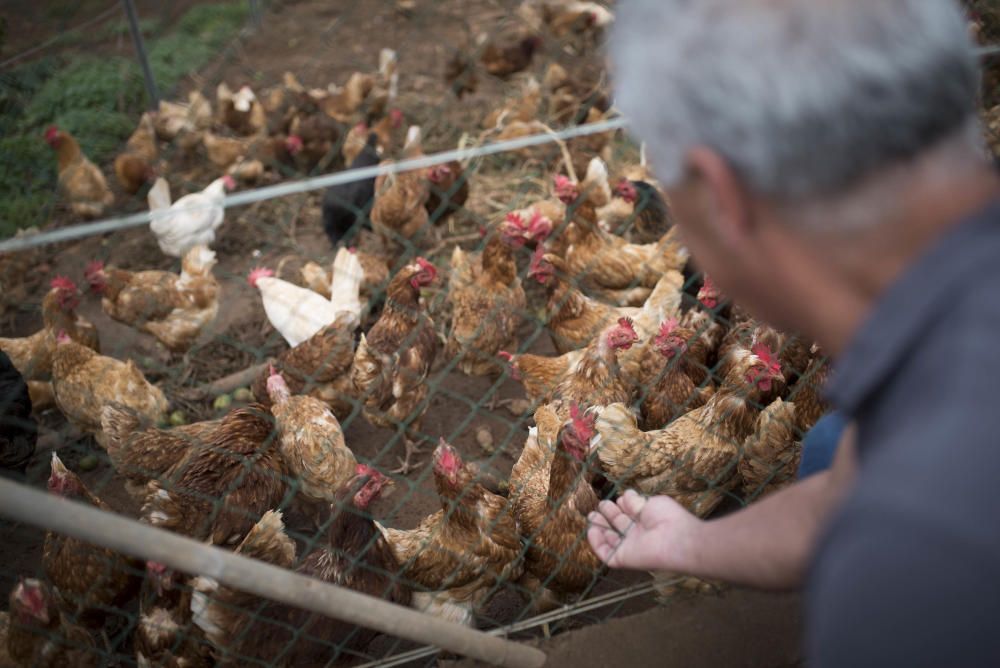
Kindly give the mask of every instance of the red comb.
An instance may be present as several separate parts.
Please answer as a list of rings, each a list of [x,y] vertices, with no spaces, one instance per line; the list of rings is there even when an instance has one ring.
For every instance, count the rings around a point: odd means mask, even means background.
[[[361,132],[366,131],[367,131],[367,124],[364,122],[358,122],[354,127],[355,131]]]
[[[498,357],[499,357],[509,363],[514,364],[514,355],[508,351],[502,350],[497,353]]]
[[[752,346],[751,351],[754,354],[764,362],[772,372],[780,372],[781,368],[780,362],[776,356],[766,344],[759,343]]]
[[[677,328],[678,324],[678,320],[676,318],[672,318],[661,323],[660,330],[660,337],[664,338],[668,336]]]
[[[422,257],[418,257],[416,261],[420,266],[422,270],[429,272],[433,279],[437,274],[437,270],[434,264]]]
[[[85,265],[84,271],[84,276],[90,276],[96,274],[103,271],[105,265],[102,261],[98,260],[94,260]]]
[[[523,219],[519,213],[515,212],[509,212],[505,217],[505,221],[512,224],[516,225],[520,228],[524,229],[524,223]]]
[[[255,288],[259,278],[266,277],[270,277],[274,276],[274,271],[265,267],[256,267],[248,274],[248,283]]]
[[[65,276],[57,276],[51,280],[50,285],[51,289],[65,290],[75,292],[77,288],[76,284],[69,278]]]
[[[553,228],[553,224],[551,220],[543,215],[539,211],[534,211],[528,227],[532,236],[538,239],[546,240],[552,232]]]
[[[441,436],[434,454],[436,464],[450,473],[462,467],[462,461],[456,450]]]
[[[530,266],[531,269],[535,269],[539,268],[544,261],[545,249],[543,245],[539,244],[535,249],[532,255]]]
[[[587,440],[593,435],[593,430],[596,419],[596,415],[581,408],[579,404],[574,403],[570,405],[570,415],[572,427],[581,438]]]
[[[554,184],[557,189],[560,189],[573,186],[573,182],[567,176],[563,175],[556,175],[554,178]]]
[[[634,324],[632,319],[628,317],[623,317],[618,319],[618,326],[624,328],[628,329],[632,334],[636,334],[634,327]]]

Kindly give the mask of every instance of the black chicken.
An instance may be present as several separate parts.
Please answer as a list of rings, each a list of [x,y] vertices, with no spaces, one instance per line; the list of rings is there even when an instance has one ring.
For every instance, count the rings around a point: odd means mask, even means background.
[[[12,473],[23,476],[27,466],[35,451],[38,430],[37,424],[31,415],[32,407],[27,384],[6,353],[0,350],[0,475],[8,475]]]
[[[359,231],[358,223],[370,228],[368,216],[374,196],[375,177],[332,186],[325,193],[322,206],[323,228],[335,248],[341,241]],[[365,146],[348,168],[353,169],[374,166],[380,162],[380,157],[376,147],[378,136],[370,132]]]

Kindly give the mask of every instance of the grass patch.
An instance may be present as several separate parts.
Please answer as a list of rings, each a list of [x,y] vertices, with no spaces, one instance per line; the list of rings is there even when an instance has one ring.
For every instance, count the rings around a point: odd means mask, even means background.
[[[134,127],[145,105],[145,89],[139,65],[134,59],[121,57],[91,58],[84,57],[67,64],[56,58],[47,58],[29,63],[0,75],[0,194],[0,237],[10,236],[19,228],[42,224],[48,215],[57,180],[53,155],[42,139],[45,126],[56,124],[72,133],[90,159],[100,165],[110,162]],[[209,62],[246,22],[248,4],[242,0],[194,7],[180,18],[169,34],[147,41],[150,63],[161,95],[168,96],[181,80]],[[121,22],[113,22],[104,28],[110,38],[119,33]]]

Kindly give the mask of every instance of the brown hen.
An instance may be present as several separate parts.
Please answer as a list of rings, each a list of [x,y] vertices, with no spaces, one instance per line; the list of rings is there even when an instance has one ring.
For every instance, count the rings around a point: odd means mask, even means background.
[[[72,611],[77,619],[99,626],[108,614],[107,608],[122,608],[139,590],[139,563],[114,551],[51,531],[46,534],[42,559],[47,579],[56,589],[67,610]],[[50,493],[109,512],[111,508],[88,490],[80,478],[64,466],[57,454],[53,451],[48,488]]]
[[[600,410],[596,425],[600,438],[597,447],[598,456],[607,477],[622,487],[632,487],[646,495],[669,494],[697,516],[706,517],[739,482],[736,466],[743,443],[756,428],[760,407],[769,403],[784,390],[784,378],[777,358],[764,346],[755,346],[753,351],[743,349],[722,386],[704,406],[686,413],[661,430],[645,432],[638,429],[636,416],[623,404],[614,404]]]
[[[333,322],[302,343],[279,354],[273,365],[284,377],[292,394],[314,397],[326,403],[339,419],[347,418],[354,406],[350,371],[355,354],[354,331],[354,314],[342,311]],[[263,404],[269,406],[271,401],[266,388],[269,371],[263,370],[250,386],[255,398]]]
[[[18,665],[36,668],[91,668],[99,665],[98,657],[94,640],[85,629],[69,622],[59,609],[56,596],[47,584],[38,579],[21,579],[11,593],[9,600],[10,625],[7,634],[7,653]]]
[[[370,215],[371,224],[387,249],[399,249],[427,226],[429,219],[425,204],[429,195],[429,181],[425,170],[417,169],[404,172],[384,174],[377,177],[375,184],[375,198]],[[403,158],[408,159],[423,156],[420,126],[411,126],[408,131],[406,143],[403,150]]]
[[[89,263],[84,273],[93,292],[102,295],[102,308],[110,317],[153,335],[171,351],[185,352],[194,344],[200,334],[214,321],[218,311],[219,285],[212,273],[216,260],[215,252],[199,244],[187,251],[182,260],[182,269],[179,275],[164,271],[148,271],[132,272],[112,267],[107,268],[99,261]]]
[[[57,153],[59,187],[74,214],[84,218],[96,218],[101,216],[107,207],[113,203],[114,197],[102,172],[82,152],[75,138],[67,132],[51,125],[46,131],[45,140]]]
[[[474,615],[496,591],[499,584],[516,580],[521,574],[519,555],[521,547],[517,526],[506,499],[486,490],[477,479],[478,471],[471,465],[463,462],[458,453],[442,439],[434,454],[434,479],[442,509],[424,519],[414,530],[387,528],[377,524],[399,561],[401,576],[427,590],[413,594],[414,607],[439,617],[472,626]]]
[[[322,665],[345,660],[364,648],[375,635],[374,631],[308,612],[297,607],[261,600],[255,596],[220,586],[207,578],[197,578],[193,605],[195,622],[205,633],[217,650],[221,666],[244,665],[232,655],[285,667]],[[281,512],[268,511],[236,550],[238,554],[286,568],[294,568],[298,573],[401,605],[410,604],[410,592],[395,578],[399,565],[390,547],[378,531],[367,510],[387,480],[371,467],[359,466],[357,475],[337,493],[338,502],[330,507],[331,522],[320,545],[297,563],[295,543],[285,534]]]
[[[517,344],[517,332],[522,322],[526,304],[526,297],[517,270],[510,239],[499,233],[493,232],[481,255],[475,259],[456,245],[451,258],[451,275],[447,300],[452,308],[451,324],[446,345],[446,353],[449,358],[457,358],[458,369],[469,375],[489,375],[500,371],[496,356],[502,348],[515,348]]]
[[[115,158],[114,165],[115,173],[120,185],[127,194],[134,195],[145,184],[152,181],[155,177],[154,164],[158,156],[158,149],[156,141],[156,133],[150,113],[146,112],[141,116],[139,124],[128,140],[124,151]]]
[[[163,417],[168,407],[167,399],[158,387],[148,382],[142,373],[131,360],[124,362],[98,354],[92,350],[71,340],[63,331],[57,335],[57,344],[53,358],[52,381],[56,405],[71,424],[84,431],[93,433],[99,444],[104,444],[104,436],[101,427],[101,411],[105,406],[117,403],[132,409],[151,422],[155,422]]]
[[[386,305],[379,319],[367,334],[362,336],[355,355],[351,375],[355,396],[364,403],[364,415],[371,424],[396,430],[401,427],[405,430],[406,455],[401,470],[409,471],[411,457],[417,450],[414,440],[418,438],[420,423],[427,406],[425,401],[429,390],[426,379],[437,352],[438,343],[432,320],[422,310],[419,300],[420,290],[434,282],[437,272],[435,266],[421,258],[401,269],[388,285]]]
[[[279,505],[287,491],[287,475],[274,435],[273,419],[263,406],[253,404],[232,411],[217,423],[204,425],[201,432],[189,432],[179,439],[189,438],[194,441],[174,463],[147,485],[141,520],[149,524],[200,540],[208,539],[215,545],[233,545],[240,541],[265,511]],[[169,432],[154,430],[128,443],[126,447],[137,452],[130,459],[152,462],[179,446],[179,441]]]
[[[598,497],[587,479],[586,461],[594,426],[592,414],[585,414],[575,404],[570,408],[571,419],[561,426],[556,410],[548,406],[540,407],[535,416],[537,426],[531,430],[520,457],[513,467],[510,478],[510,498],[521,533],[528,545],[524,573],[519,584],[523,586],[523,593],[532,599],[533,607],[539,612],[556,607],[582,592],[595,581],[602,568],[599,560],[586,542],[587,514],[597,509]]]

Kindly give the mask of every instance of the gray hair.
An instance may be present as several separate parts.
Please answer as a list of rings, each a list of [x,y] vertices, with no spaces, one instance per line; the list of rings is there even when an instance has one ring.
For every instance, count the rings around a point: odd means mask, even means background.
[[[953,0],[627,0],[621,3],[612,42],[617,104],[629,118],[637,134],[647,141],[657,174],[664,183],[675,184],[683,177],[685,151],[699,145],[711,147],[722,155],[750,189],[761,195],[787,200],[841,194],[878,169],[908,161],[968,125],[974,117],[979,77],[976,57],[964,15]]]

